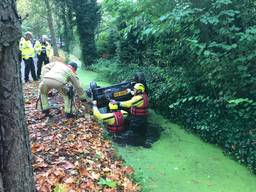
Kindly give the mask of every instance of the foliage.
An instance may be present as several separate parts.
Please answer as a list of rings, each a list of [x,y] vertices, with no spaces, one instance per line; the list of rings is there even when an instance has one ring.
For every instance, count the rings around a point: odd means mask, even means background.
[[[109,187],[112,188],[116,188],[116,182],[110,179],[106,178],[107,179],[101,178],[100,179],[100,180],[98,184],[103,185],[104,187],[104,185]]]
[[[18,0],[17,2],[17,6],[19,14],[22,17],[20,18],[25,18],[23,22],[22,23],[22,31],[23,35],[26,31],[30,31],[33,32],[34,36],[37,38],[38,38],[44,34],[49,34],[48,24],[47,22],[46,11],[44,3],[44,1],[28,0]],[[26,14],[28,14],[28,17],[26,17]]]
[[[119,60],[99,60],[98,63],[92,68],[103,75],[111,81],[118,82],[128,79],[132,79],[134,74],[139,71],[144,72],[148,83],[151,108],[155,109],[170,119],[183,124],[187,130],[195,133],[206,141],[217,144],[223,148],[225,152],[231,155],[240,162],[245,164],[255,172],[256,172],[256,130],[255,126],[256,108],[256,104],[255,100],[247,98],[236,98],[230,99],[223,94],[223,97],[215,98],[209,94],[205,94],[202,90],[195,91],[193,83],[188,82],[183,69],[179,67],[175,68],[165,68],[154,66],[140,66],[135,64],[131,64],[124,66]]]
[[[54,15],[54,19],[53,23],[54,27],[57,32],[59,46],[63,48],[66,52],[72,52],[72,49],[78,45],[80,45],[82,54],[81,57],[83,61],[84,66],[91,65],[97,56],[95,41],[96,30],[99,22],[100,22],[100,17],[99,6],[96,0],[79,0],[49,0]],[[49,34],[49,31],[47,21],[47,12],[44,1],[30,0],[32,1],[24,0],[18,0],[19,13],[23,19],[27,13],[30,16],[23,21],[23,32],[28,31],[28,30],[33,32],[35,37],[38,38],[44,34]]]
[[[72,0],[72,7],[74,11],[76,16],[77,30],[79,34],[81,47],[82,51],[82,60],[85,66],[91,65],[94,61],[96,58],[96,54],[95,35],[95,31],[100,20],[99,8],[97,4],[96,0],[85,1],[81,0]]]
[[[104,46],[104,52],[113,54],[108,56],[118,58],[118,62],[112,66],[111,62],[99,61],[97,66],[111,79],[120,81],[139,70],[144,71],[148,79],[152,107],[170,118],[182,123],[189,130],[193,131],[207,141],[217,144],[224,148],[226,152],[231,154],[239,161],[248,165],[252,170],[256,171],[256,138],[255,123],[256,115],[255,111],[256,85],[256,70],[255,66],[256,56],[255,52],[256,40],[255,2],[247,0],[242,2],[237,0],[208,0],[204,1],[194,0],[179,0],[175,1],[165,0],[158,1],[154,0],[147,0],[135,1],[129,0],[121,1],[105,0],[102,6],[105,17],[112,16],[111,20],[105,21],[114,30],[115,38],[110,41],[110,30],[104,32],[105,42],[97,45]],[[109,43],[116,45],[115,52],[111,52]]]
[[[33,165],[37,191],[47,192],[52,191],[56,192],[79,191],[111,191],[125,191],[134,192],[139,191],[140,187],[131,180],[134,171],[131,167],[125,166],[123,161],[118,157],[110,141],[103,138],[102,135],[104,131],[93,119],[89,114],[91,111],[91,106],[83,104],[80,101],[76,100],[75,104],[79,109],[82,114],[88,114],[77,118],[69,119],[63,118],[63,114],[57,112],[51,111],[53,117],[47,120],[40,111],[35,108],[38,94],[34,92],[38,88],[38,84],[28,84],[24,85],[25,109],[27,116],[27,122],[29,130],[32,149],[34,160]],[[63,101],[59,95],[54,95],[54,102],[58,107]]]

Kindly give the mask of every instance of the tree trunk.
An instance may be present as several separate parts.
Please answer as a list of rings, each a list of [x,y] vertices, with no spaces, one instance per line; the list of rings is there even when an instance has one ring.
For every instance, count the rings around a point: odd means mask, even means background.
[[[0,41],[0,192],[30,192],[35,191],[33,177],[33,172],[31,164],[31,149],[25,119],[23,95],[20,71],[20,67],[18,59],[18,42],[21,35],[20,21],[16,9],[16,0],[5,0],[0,2],[0,32],[1,36]]]
[[[57,46],[56,35],[53,24],[53,20],[52,11],[49,1],[50,0],[45,0],[46,9],[47,13],[47,19],[50,32],[51,36],[51,40],[53,48],[54,54],[55,56],[59,56],[58,50]]]

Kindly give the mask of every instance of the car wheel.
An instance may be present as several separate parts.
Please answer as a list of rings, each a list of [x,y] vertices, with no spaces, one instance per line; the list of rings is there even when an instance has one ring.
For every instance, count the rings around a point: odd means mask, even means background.
[[[97,88],[97,83],[94,81],[90,82],[90,86],[89,84],[91,90],[93,90]]]
[[[97,83],[93,81],[89,83],[91,84],[89,85],[90,89],[89,88],[90,93],[87,95],[90,95],[90,98],[95,99],[94,91],[97,87]]]

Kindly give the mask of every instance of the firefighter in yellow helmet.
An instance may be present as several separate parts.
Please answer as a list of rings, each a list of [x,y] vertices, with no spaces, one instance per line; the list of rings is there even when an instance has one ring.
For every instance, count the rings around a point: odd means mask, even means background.
[[[29,80],[29,74],[31,70],[32,79],[36,81],[37,79],[35,71],[34,61],[33,60],[35,52],[33,46],[32,42],[32,38],[33,36],[31,32],[26,32],[25,35],[24,39],[21,39],[22,42],[20,42],[20,48],[22,56],[22,58],[25,64],[25,82],[28,82]]]
[[[50,59],[53,54],[53,51],[51,45],[48,41],[48,39],[46,35],[43,35],[40,41],[36,41],[35,45],[34,47],[37,54],[38,61],[37,62],[37,77],[40,78],[42,65],[44,64],[45,65],[49,63],[49,57]]]
[[[55,61],[44,66],[42,70],[42,80],[39,87],[41,109],[43,113],[47,116],[49,116],[48,96],[48,92],[52,89],[56,89],[63,95],[64,99],[64,111],[67,118],[69,118],[74,117],[73,110],[72,99],[70,96],[69,91],[66,87],[65,85],[69,82],[73,85],[80,98],[82,101],[86,101],[86,96],[81,86],[77,76],[76,77],[77,64],[73,62],[72,62],[67,65],[59,61]]]
[[[136,83],[134,86],[134,90],[130,92],[134,95],[130,100],[127,101],[119,102],[118,103],[119,106],[125,108],[130,108],[130,115],[131,113],[129,129],[132,133],[132,137],[130,142],[135,142],[132,144],[142,145],[147,148],[151,147],[151,143],[148,132],[147,120],[148,114],[148,106],[149,102],[148,101],[148,96],[145,87],[142,83]]]
[[[97,120],[101,121],[107,125],[107,128],[109,132],[114,133],[119,133],[123,131],[124,131],[124,121],[126,117],[127,119],[128,114],[126,111],[122,110],[118,110],[118,106],[116,102],[114,101],[110,101],[108,106],[109,106],[110,113],[101,113],[98,108],[97,106],[97,102],[95,101],[93,101],[93,114]]]

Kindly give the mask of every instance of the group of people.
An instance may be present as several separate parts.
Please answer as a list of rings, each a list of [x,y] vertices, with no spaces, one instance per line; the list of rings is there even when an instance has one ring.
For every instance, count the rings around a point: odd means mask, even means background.
[[[151,147],[152,139],[148,129],[147,116],[148,118],[148,95],[145,88],[145,85],[141,83],[136,83],[133,90],[127,90],[134,96],[130,100],[119,102],[120,101],[111,100],[108,105],[109,109],[109,113],[101,113],[97,106],[97,102],[93,100],[93,113],[95,117],[99,120],[103,121],[107,126],[108,131],[115,135],[114,139],[118,138],[117,139],[122,142],[135,145],[141,145],[148,148]],[[124,123],[129,119],[128,125]],[[129,113],[125,110],[121,109],[129,109]]]
[[[141,145],[148,148],[151,147],[152,139],[148,129],[147,116],[148,118],[148,96],[144,84],[140,83],[135,83],[133,90],[127,90],[133,95],[130,100],[119,102],[120,101],[111,100],[108,105],[109,109],[107,113],[103,113],[98,109],[96,100],[92,100],[92,106],[93,114],[96,119],[105,123],[107,128],[108,132],[114,135],[114,139],[118,139],[127,143],[135,145]],[[42,76],[39,88],[39,96],[41,109],[45,116],[50,116],[50,111],[48,103],[48,94],[51,89],[56,89],[64,96],[64,110],[66,118],[72,118],[75,116],[72,101],[72,97],[67,86],[66,85],[70,82],[75,89],[82,102],[88,102],[84,91],[79,82],[76,72],[78,67],[74,61],[67,64],[62,60],[54,59],[56,60],[44,66],[42,70]],[[124,109],[129,109],[128,112]]]
[[[49,63],[49,58],[52,56],[53,52],[51,45],[48,40],[47,36],[45,35],[42,36],[41,39],[34,42],[33,39],[33,34],[30,32],[26,32],[24,36],[25,37],[22,37],[19,43],[19,51],[20,49],[19,55],[20,63],[23,59],[25,67],[24,74],[24,80],[25,82],[29,82],[29,76],[30,72],[34,81],[40,80],[42,64],[46,64],[45,65]],[[37,57],[37,73],[35,70],[34,60],[35,54]]]
[[[25,64],[25,82],[28,82],[29,78],[29,73],[31,70],[31,74],[34,80],[38,80],[40,77],[39,91],[39,95],[38,99],[40,108],[45,117],[51,117],[50,108],[48,102],[48,95],[51,89],[55,89],[64,96],[64,110],[66,118],[74,118],[74,109],[73,96],[66,84],[71,84],[80,98],[81,102],[87,102],[86,94],[80,84],[78,77],[76,73],[78,66],[75,62],[71,62],[65,65],[65,58],[55,57],[51,55],[51,47],[47,40],[46,36],[42,37],[41,41],[36,41],[34,46],[32,42],[32,33],[27,32],[20,43],[20,49],[22,58]],[[92,106],[93,114],[97,120],[103,121],[106,124],[108,132],[114,135],[114,138],[120,138],[129,142],[136,145],[142,145],[145,147],[151,147],[151,140],[147,125],[148,107],[148,94],[144,84],[140,83],[136,83],[133,90],[127,90],[133,95],[130,100],[121,102],[113,100],[110,101],[108,105],[109,109],[107,113],[101,113],[97,106],[97,102],[92,100]],[[36,52],[38,58],[37,67],[37,76],[35,73],[34,61],[33,60],[35,52]],[[127,123],[129,122],[127,127]]]

